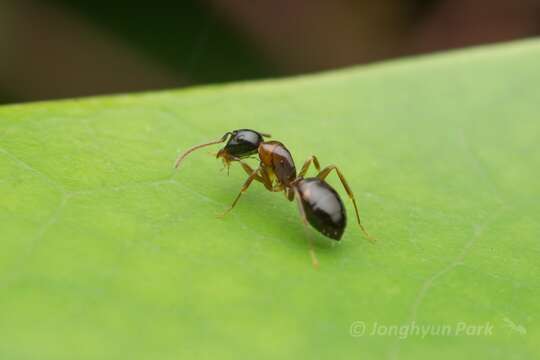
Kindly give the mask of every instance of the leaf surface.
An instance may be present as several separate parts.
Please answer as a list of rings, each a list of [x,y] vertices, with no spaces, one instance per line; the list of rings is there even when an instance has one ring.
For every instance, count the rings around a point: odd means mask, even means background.
[[[91,359],[386,358],[479,358],[522,359],[540,357],[540,275],[539,170],[540,42],[526,41],[288,79],[206,87],[183,90],[0,107],[0,359]],[[349,225],[339,245],[314,232],[320,269],[311,268],[304,231],[295,204],[255,183],[225,220],[215,218],[231,204],[246,176],[236,165],[228,177],[221,164],[205,150],[192,154],[176,173],[171,167],[177,154],[189,146],[216,138],[235,128],[250,128],[270,133],[289,147],[299,167],[310,154],[317,154],[323,166],[333,163],[341,168],[356,195],[364,225],[379,241],[370,246],[354,223],[352,209],[336,176],[328,180],[342,195],[348,209]]]

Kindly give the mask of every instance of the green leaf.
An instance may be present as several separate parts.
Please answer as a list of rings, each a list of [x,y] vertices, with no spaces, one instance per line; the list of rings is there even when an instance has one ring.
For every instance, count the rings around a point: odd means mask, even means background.
[[[394,358],[531,358],[540,356],[540,241],[539,164],[540,42],[527,41],[295,78],[143,94],[0,107],[0,359],[83,359]],[[317,271],[310,264],[305,235],[295,204],[255,183],[225,220],[215,218],[231,204],[246,176],[237,165],[228,177],[221,164],[205,150],[193,154],[176,173],[171,167],[177,154],[189,146],[215,138],[235,128],[251,128],[270,133],[289,147],[299,166],[310,154],[317,154],[323,165],[338,164],[355,192],[365,227],[379,240],[375,246],[366,241],[352,220],[339,244],[313,231],[320,267]],[[350,217],[352,208],[334,174],[328,180],[343,195]]]

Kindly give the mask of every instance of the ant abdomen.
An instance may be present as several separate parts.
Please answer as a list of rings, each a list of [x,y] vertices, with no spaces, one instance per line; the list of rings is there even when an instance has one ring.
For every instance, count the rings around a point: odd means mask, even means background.
[[[327,183],[318,178],[306,178],[299,181],[296,185],[304,210],[307,221],[317,230],[329,238],[339,241],[341,239],[347,223],[345,207],[338,193]]]

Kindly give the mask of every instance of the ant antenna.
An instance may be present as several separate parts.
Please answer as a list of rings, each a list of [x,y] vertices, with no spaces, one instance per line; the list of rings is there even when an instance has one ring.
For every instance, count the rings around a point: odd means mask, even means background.
[[[188,155],[194,151],[204,147],[217,144],[222,143],[228,138],[226,137],[232,134],[229,132],[227,132],[218,140],[213,141],[206,143],[197,145],[190,148],[178,157],[175,163],[175,168],[178,168],[181,163]]]
[[[260,133],[260,132],[258,133],[264,137],[271,138],[272,137],[271,134],[265,133]]]

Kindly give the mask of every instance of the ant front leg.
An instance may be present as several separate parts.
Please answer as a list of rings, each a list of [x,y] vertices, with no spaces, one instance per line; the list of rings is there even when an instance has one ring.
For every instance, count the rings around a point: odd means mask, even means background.
[[[312,155],[305,161],[298,175],[298,177],[304,177],[308,170],[311,164],[313,163],[317,171],[320,172],[321,168],[320,169],[320,164],[317,157],[314,155]]]
[[[252,171],[247,179],[243,185],[239,193],[233,202],[229,209],[219,216],[220,217],[222,218],[232,210],[235,206],[239,200],[242,194],[246,192],[251,184],[255,180],[262,182],[265,186],[267,188],[271,188],[271,184],[267,183],[266,179],[259,174],[260,169],[259,169]],[[248,166],[250,165],[244,164],[248,167],[243,169],[247,172],[247,168],[251,169],[252,168]]]
[[[304,227],[307,238],[309,249],[309,251],[313,267],[317,269],[319,266],[319,262],[316,256],[311,236],[309,232],[308,223],[304,207],[302,203],[301,197],[298,190],[294,189],[294,196],[296,197],[298,208]]]
[[[237,161],[240,163],[244,171],[250,176],[254,173],[252,172],[257,172],[257,175],[255,179],[256,180],[262,183],[265,187],[266,188],[271,191],[272,190],[272,186],[271,182],[266,174],[263,170],[264,169],[258,168],[257,170],[253,170],[253,168],[245,162],[239,159]]]
[[[235,199],[230,207],[222,214],[218,216],[222,218],[226,215],[232,210],[239,200],[242,194],[247,191],[252,182],[258,177],[257,171],[253,171],[247,179],[243,185],[239,193]]]
[[[361,223],[358,209],[354,195],[352,191],[345,178],[337,166],[333,165],[329,165],[321,171],[319,173],[317,176],[319,179],[324,180],[329,175],[332,170],[335,170],[344,188],[347,193],[353,204],[356,216],[357,222],[360,228],[368,240],[373,243],[375,242],[375,239],[370,236],[365,229]]]

